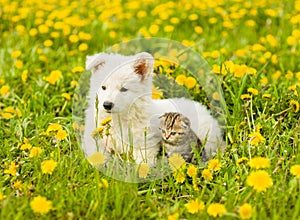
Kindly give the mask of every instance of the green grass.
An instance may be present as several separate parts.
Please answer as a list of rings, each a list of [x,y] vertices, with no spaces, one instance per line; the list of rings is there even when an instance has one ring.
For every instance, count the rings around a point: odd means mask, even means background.
[[[178,2],[164,1],[160,3],[151,2],[88,1],[54,0],[52,4],[42,1],[16,1],[0,0],[1,33],[0,42],[0,160],[0,219],[167,219],[177,213],[179,219],[214,219],[206,212],[209,205],[215,203],[222,203],[228,210],[220,219],[239,219],[239,207],[246,202],[252,205],[252,219],[300,219],[300,180],[290,173],[291,166],[300,164],[299,148],[300,118],[299,112],[300,76],[299,52],[300,36],[299,2],[293,1],[251,1],[217,0],[213,5],[212,1]],[[97,53],[114,44],[136,38],[149,36],[167,38],[181,42],[204,56],[210,65],[222,66],[225,61],[233,60],[236,68],[225,75],[216,73],[222,87],[227,108],[225,136],[227,147],[225,154],[217,156],[222,165],[220,170],[213,173],[213,180],[205,180],[200,174],[208,165],[197,166],[198,174],[195,178],[199,191],[193,187],[193,180],[185,174],[185,181],[180,184],[172,174],[162,179],[144,183],[125,183],[106,176],[91,166],[85,158],[73,128],[72,107],[75,90],[74,81],[79,81],[83,71],[73,72],[73,68],[79,66],[84,67],[86,55]],[[257,192],[247,184],[247,178],[254,169],[245,162],[237,165],[238,159],[245,157],[249,159],[259,156],[270,159],[270,167],[263,169],[272,177],[273,185],[264,192]],[[52,209],[44,215],[35,212],[29,204],[36,196],[42,196],[52,202]],[[53,137],[56,133],[44,134],[51,123],[59,123],[67,133],[67,137],[60,141],[54,141]],[[185,205],[194,198],[205,202],[205,209],[195,214],[189,213]],[[33,147],[40,147],[43,152],[37,157],[30,157],[30,150],[20,150],[25,137]],[[51,175],[42,173],[41,163],[49,159],[59,162]],[[250,134],[256,131],[261,124],[260,134],[266,139],[255,146],[249,146]],[[237,64],[244,64],[257,70],[256,75],[246,74],[237,77]],[[44,79],[54,70],[60,70],[63,76],[52,85]],[[191,88],[188,95],[207,104],[206,97],[195,88]],[[249,94],[248,88],[255,88],[259,93],[243,100],[240,95]],[[7,170],[12,162],[16,163],[17,175],[8,174]],[[41,34],[42,24],[46,24],[49,30]],[[75,42],[69,39],[71,35],[79,36],[79,40]],[[61,96],[64,92],[71,95],[70,101]],[[53,45],[48,47],[43,44],[47,40],[52,40]],[[21,75],[28,70],[27,79],[23,81]],[[255,43],[263,46],[263,50],[256,50]],[[246,25],[250,19],[255,23],[253,27]],[[21,51],[19,57],[13,57],[14,51]],[[202,33],[194,31],[197,26],[203,29]],[[18,66],[14,63],[19,59],[24,65]],[[161,66],[162,72],[166,72],[169,66]],[[169,31],[165,29],[169,24],[175,29]],[[199,15],[196,20],[189,18],[193,14]],[[5,85],[10,87],[8,93],[4,94]],[[232,21],[231,28],[223,21]],[[108,180],[108,187],[104,186],[103,179]],[[270,98],[263,98],[263,94],[270,94]],[[211,18],[216,18],[217,22],[212,24]],[[175,80],[180,71],[172,75]],[[80,32],[90,34],[86,38]],[[274,41],[271,36],[275,37],[277,44],[273,45]],[[158,29],[156,33],[153,25],[157,25]],[[83,43],[89,48],[82,49]],[[37,35],[33,34],[37,28]],[[12,107],[12,111],[6,107]]]

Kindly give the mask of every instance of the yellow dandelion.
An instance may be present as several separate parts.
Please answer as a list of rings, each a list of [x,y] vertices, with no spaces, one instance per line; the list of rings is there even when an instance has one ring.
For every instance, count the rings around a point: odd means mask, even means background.
[[[13,183],[13,187],[16,189],[21,189],[23,186],[22,182],[19,180],[17,180],[17,181]]]
[[[53,70],[55,71],[51,71],[50,75],[45,77],[44,79],[49,83],[53,85],[60,79],[62,78],[62,72],[59,70]]]
[[[67,100],[69,101],[71,99],[71,95],[68,93],[63,93],[61,96]]]
[[[79,41],[79,37],[76,35],[70,35],[69,37],[69,41],[73,43],[77,43]]]
[[[56,140],[59,140],[60,141],[65,139],[68,135],[66,131],[62,129],[60,131],[59,129],[55,135]]]
[[[184,82],[185,86],[189,89],[191,89],[195,87],[197,83],[196,79],[193,77],[187,77]]]
[[[249,159],[245,157],[241,157],[243,158],[239,158],[236,163],[238,165],[239,165],[244,162],[248,162]]]
[[[270,167],[270,160],[268,158],[260,157],[255,157],[257,158],[252,158],[248,163],[251,168],[259,169],[262,168],[266,168]]]
[[[13,51],[11,56],[13,57],[11,58],[16,58],[20,57],[21,53],[22,54],[20,50],[16,50],[18,51]]]
[[[217,159],[211,159],[208,163],[208,169],[213,171],[217,171],[221,169],[221,162]]]
[[[182,74],[181,74],[177,76],[175,81],[180,85],[184,85],[186,78],[186,76]]]
[[[207,180],[209,180],[209,181],[213,179],[213,177],[211,171],[208,169],[204,169],[202,172],[202,177]]]
[[[152,89],[152,99],[161,99],[162,95],[163,97],[163,92],[156,87],[153,86]]]
[[[103,153],[99,152],[95,152],[95,153],[88,157],[87,159],[92,165],[96,166],[104,164],[105,160],[105,155],[104,157]]]
[[[185,161],[181,155],[174,153],[176,154],[170,155],[172,156],[168,158],[168,160],[170,167],[173,170],[171,171],[175,171],[181,167],[183,167],[184,166],[186,162]]]
[[[176,182],[181,183],[183,183],[185,180],[185,174],[181,171],[177,171],[174,175]]]
[[[218,101],[220,100],[220,97],[218,92],[214,92],[212,96],[213,100]]]
[[[73,68],[72,71],[74,73],[80,73],[84,71],[85,69],[81,66],[77,66]]]
[[[19,69],[23,68],[23,62],[20,60],[16,60],[15,62],[15,66],[18,70]]]
[[[295,100],[291,100],[290,102],[290,106],[293,108],[295,113],[297,113],[299,110],[299,102]]]
[[[94,138],[98,136],[99,134],[101,138],[103,136],[101,136],[103,132],[104,131],[104,127],[99,127],[95,129],[91,134],[92,137]]]
[[[109,184],[107,180],[103,178],[101,178],[101,182],[99,184],[99,188],[108,188]]]
[[[39,196],[36,197],[35,196],[31,202],[30,201],[30,206],[32,210],[36,213],[42,214],[40,215],[47,214],[52,208],[52,202],[48,200],[45,197]]]
[[[54,124],[50,124],[47,129],[46,132],[48,134],[50,133],[48,132],[62,130],[63,129],[61,125],[57,123],[52,123]]]
[[[264,94],[263,93],[262,98],[267,98],[265,99],[270,98],[271,98],[272,95],[270,94],[266,94],[268,93]]]
[[[84,43],[82,43],[78,46],[78,50],[81,51],[86,51],[88,48],[88,44]]]
[[[203,211],[205,207],[204,203],[203,201],[199,201],[196,199],[197,200],[192,200],[185,204],[185,206],[188,212],[192,214],[198,213],[199,211]]]
[[[174,212],[171,216],[170,214],[167,219],[170,220],[177,220],[179,217],[179,215],[177,211],[175,214]]]
[[[146,163],[141,163],[139,167],[139,178],[146,178],[149,173],[150,169],[150,166]]]
[[[202,34],[203,32],[203,28],[200,26],[196,26],[194,29],[194,31],[198,34]]]
[[[31,149],[32,147],[33,146],[29,143],[25,143],[21,145],[20,149],[23,150]]]
[[[244,204],[239,207],[239,215],[241,218],[242,219],[250,219],[252,216],[252,206],[250,204],[246,203]]]
[[[291,165],[290,172],[290,173],[298,178],[300,178],[300,165],[293,165],[292,167]]]
[[[28,75],[28,70],[24,70],[22,73],[21,78],[23,83],[25,83],[27,81]]]
[[[29,156],[30,158],[37,157],[40,155],[41,155],[42,151],[42,148],[38,147],[32,147],[32,150],[31,148]]]
[[[227,212],[226,208],[223,204],[219,203],[213,203],[209,205],[207,209],[207,213],[211,216],[215,217],[219,216],[219,217],[223,215],[223,214]]]
[[[252,88],[249,88],[246,90],[250,93],[254,95],[258,95],[258,93],[259,93],[257,89]]]
[[[52,174],[54,170],[57,166],[57,162],[51,159],[50,160],[46,160],[41,163],[41,165],[42,173],[47,174]]]
[[[259,131],[256,131],[250,134],[249,135],[250,140],[250,144],[254,146],[258,146],[261,142],[265,142],[265,138],[263,137]]]
[[[249,94],[243,94],[239,97],[243,100],[246,99],[251,99],[251,95]]]
[[[100,124],[100,126],[104,126],[110,123],[112,119],[112,117],[108,117],[108,118],[103,119]]]
[[[273,182],[271,178],[267,172],[263,170],[258,170],[260,171],[255,171],[250,173],[250,174],[247,178],[247,183],[250,187],[251,186],[258,192],[267,191],[265,190],[273,185]]]
[[[0,89],[0,94],[3,96],[5,96],[9,93],[10,87],[6,85],[3,85]]]
[[[16,176],[17,174],[17,170],[16,172],[17,164],[15,162],[11,162],[10,167],[9,165],[8,169],[4,170],[5,175],[6,174],[11,174],[9,175]]]
[[[53,45],[53,41],[48,39],[49,40],[45,40],[43,44],[45,47],[51,47]]]
[[[197,170],[196,166],[193,165],[189,165],[187,171],[187,175],[190,177],[195,177],[197,174]]]
[[[0,202],[6,197],[5,194],[4,196],[2,192],[0,192]]]

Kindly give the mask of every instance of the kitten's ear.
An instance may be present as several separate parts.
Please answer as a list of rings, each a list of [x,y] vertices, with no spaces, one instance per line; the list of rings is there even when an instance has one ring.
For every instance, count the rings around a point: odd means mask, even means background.
[[[133,66],[134,72],[141,77],[141,81],[143,81],[147,76],[152,74],[154,65],[154,59],[152,55],[146,52],[143,52],[136,55],[136,59]]]
[[[105,59],[108,55],[104,53],[98,53],[100,54],[96,54],[91,56],[87,56],[86,59],[86,68],[87,70],[91,70],[93,73],[99,69],[99,68],[105,64]]]
[[[182,115],[182,119],[181,117],[183,123],[185,126],[186,127],[190,127],[191,123],[189,119],[187,117],[183,116]]]

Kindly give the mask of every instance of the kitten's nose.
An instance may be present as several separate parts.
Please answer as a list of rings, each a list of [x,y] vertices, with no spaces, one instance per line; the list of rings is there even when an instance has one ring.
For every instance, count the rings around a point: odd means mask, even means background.
[[[103,104],[104,109],[107,110],[111,110],[113,108],[114,104],[111,102],[105,101]]]

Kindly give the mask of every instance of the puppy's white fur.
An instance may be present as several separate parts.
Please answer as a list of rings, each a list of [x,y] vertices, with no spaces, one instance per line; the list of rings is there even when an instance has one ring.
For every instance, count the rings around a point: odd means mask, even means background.
[[[152,88],[152,75],[154,60],[150,54],[144,52],[131,56],[125,56],[117,54],[108,54],[102,53],[87,57],[86,66],[86,70],[91,70],[92,74],[90,81],[89,101],[86,113],[86,119],[84,137],[83,142],[85,154],[88,156],[97,151],[96,143],[91,134],[96,128],[96,119],[98,124],[104,119],[108,117],[112,117],[111,128],[110,132],[112,137],[108,142],[103,139],[99,141],[100,151],[107,155],[108,149],[112,149],[118,153],[128,153],[131,146],[134,159],[137,163],[146,162],[154,165],[160,146],[161,136],[158,129],[159,125],[159,117],[166,112],[179,112],[188,117],[191,122],[191,126],[193,130],[205,144],[205,150],[208,157],[210,157],[216,152],[217,148],[223,149],[225,145],[222,139],[221,130],[217,122],[210,114],[206,107],[197,102],[182,98],[155,100],[151,100]],[[114,104],[111,110],[106,110],[103,105],[104,102],[110,102]],[[98,97],[98,116],[96,116],[96,97]]]

